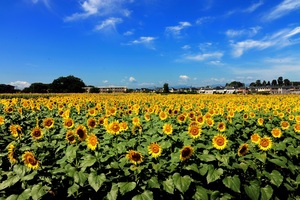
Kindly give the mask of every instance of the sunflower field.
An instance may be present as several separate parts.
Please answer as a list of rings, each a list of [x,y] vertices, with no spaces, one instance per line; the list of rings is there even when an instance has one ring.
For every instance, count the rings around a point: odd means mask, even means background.
[[[42,95],[27,97],[14,95],[0,99],[0,199],[106,199],[110,200],[123,199],[146,200],[165,198],[170,199],[264,199],[300,199],[300,96],[294,95],[263,96],[259,95],[185,95],[173,94],[169,95],[149,94],[59,94],[47,96]]]

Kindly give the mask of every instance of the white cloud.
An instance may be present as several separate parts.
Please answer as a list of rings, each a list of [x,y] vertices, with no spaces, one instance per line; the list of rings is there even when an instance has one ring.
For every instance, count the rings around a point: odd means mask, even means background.
[[[257,26],[256,27],[252,27],[248,29],[235,30],[231,29],[227,30],[225,34],[229,37],[236,37],[245,35],[246,36],[252,37],[258,33],[261,28],[262,27]]]
[[[136,82],[136,79],[134,77],[130,77],[129,80],[129,82],[133,83],[131,82]]]
[[[155,48],[153,43],[156,38],[154,37],[150,37],[143,36],[138,39],[132,41],[126,44],[127,45],[143,45],[148,48],[151,49],[153,49],[154,51]]]
[[[186,81],[190,79],[187,75],[180,75],[179,77],[181,81]]]
[[[112,18],[109,18],[103,21],[98,25],[95,28],[95,30],[116,30],[116,24],[121,23],[124,21],[120,18],[116,18],[110,17]]]
[[[124,32],[123,35],[128,36],[129,36],[134,34],[134,31],[132,30],[131,30]]]
[[[231,42],[231,46],[233,47],[233,51],[232,53],[234,57],[239,57],[243,55],[245,51],[252,49],[256,49],[261,50],[272,47],[280,48],[291,45],[296,44],[300,42],[299,38],[296,38],[296,40],[291,40],[292,37],[300,33],[300,26],[293,29],[284,29],[277,32],[270,36],[267,36],[260,40],[255,40],[249,39],[247,40],[234,43],[235,42]]]
[[[191,48],[190,45],[185,45],[181,47],[182,49],[187,50]]]
[[[272,8],[270,13],[266,14],[266,17],[265,15],[264,19],[269,20],[273,20],[281,17],[288,14],[293,11],[296,10],[300,9],[300,0],[284,0],[274,8]]]
[[[83,1],[78,1],[83,3],[80,4],[82,12],[78,12],[73,14],[69,16],[64,19],[66,21],[73,21],[87,18],[91,16],[97,15],[104,16],[114,14],[118,14],[127,17],[129,16],[131,12],[128,9],[124,8],[124,4],[134,2],[130,0],[85,0],[82,2]]]
[[[167,26],[165,30],[167,34],[170,34],[174,36],[175,37],[180,37],[181,33],[182,30],[188,27],[192,26],[191,23],[187,22],[179,22],[179,25],[175,26],[169,26],[168,28]]]
[[[212,59],[220,59],[223,55],[223,53],[219,52],[214,52],[212,53],[203,53],[192,55],[186,55],[183,57],[187,60],[198,61],[202,61]]]
[[[196,22],[197,25],[200,25],[208,22],[212,20],[214,18],[207,16],[206,17],[202,17],[197,19]]]
[[[106,80],[101,81],[104,83],[108,83],[110,81]]]
[[[34,4],[38,4],[37,3],[41,2],[50,10],[51,10],[50,1],[51,0],[32,0],[33,5]]]
[[[251,6],[244,10],[244,12],[249,12],[249,13],[253,12],[261,6],[263,5],[263,1],[259,1],[259,2],[252,4]]]
[[[14,86],[18,89],[22,89],[21,90],[25,88],[25,87],[29,87],[31,84],[25,81],[14,81],[16,82],[11,82],[8,84]]]

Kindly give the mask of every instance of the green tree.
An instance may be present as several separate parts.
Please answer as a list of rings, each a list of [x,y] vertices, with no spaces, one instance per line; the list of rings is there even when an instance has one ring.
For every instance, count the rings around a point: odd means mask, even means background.
[[[59,77],[59,78],[54,80],[51,85],[52,92],[63,93],[79,93],[84,92],[83,86],[84,87],[85,87],[85,83],[79,78],[78,78],[71,75],[70,76],[64,77]]]
[[[284,79],[284,81],[283,81],[285,86],[290,86],[291,84],[290,80],[288,79]]]
[[[232,82],[228,84],[227,82],[226,85],[227,86],[236,88],[243,87],[244,87],[244,83],[237,81],[232,81]]]
[[[265,80],[264,80],[262,84],[264,86],[268,85],[267,84]]]
[[[277,82],[274,78],[274,81],[273,79],[271,85],[274,86],[278,85],[277,84]]]
[[[169,93],[169,87],[168,83],[165,83],[163,86],[163,93]]]
[[[38,83],[33,83],[28,87],[23,89],[23,92],[40,93],[44,93],[49,92],[50,86],[50,84]]]
[[[261,80],[256,80],[256,86],[261,86],[262,84],[261,85]]]
[[[279,86],[282,86],[283,84],[283,77],[280,76],[280,78],[279,76],[277,82]]]

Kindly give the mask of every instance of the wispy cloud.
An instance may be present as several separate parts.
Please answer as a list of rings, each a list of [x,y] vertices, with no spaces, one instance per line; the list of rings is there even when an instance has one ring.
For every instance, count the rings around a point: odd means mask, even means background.
[[[36,3],[42,2],[50,11],[51,9],[50,0],[32,0],[33,5],[34,4],[38,4]]]
[[[127,45],[143,45],[148,48],[151,49],[155,50],[153,49],[155,49],[154,44],[153,42],[155,42],[153,41],[157,39],[154,37],[149,37],[149,36],[147,37],[143,36],[126,44]]]
[[[259,2],[253,4],[249,7],[242,11],[245,12],[249,12],[249,13],[253,12],[257,9],[264,4],[263,1],[259,1]]]
[[[235,42],[231,42],[231,46],[233,47],[233,51],[232,53],[234,57],[239,57],[243,55],[245,51],[247,51],[251,49],[255,49],[262,50],[271,47],[281,48],[287,46],[299,43],[300,41],[297,37],[294,41],[292,37],[295,36],[300,33],[300,27],[297,27],[293,29],[284,29],[277,32],[270,36],[267,36],[260,40],[256,40],[248,39],[247,40],[234,43]]]
[[[110,17],[112,18],[109,18],[103,21],[98,25],[95,28],[95,30],[112,30],[116,31],[116,24],[121,23],[124,21],[120,18],[116,18]]]
[[[255,26],[257,27],[252,27],[248,29],[243,29],[237,30],[231,29],[227,30],[225,34],[229,37],[233,38],[234,37],[245,36],[252,37],[256,35],[259,31],[260,29],[261,31],[261,27],[259,26]]]
[[[190,55],[185,55],[184,58],[185,60],[198,61],[202,61],[209,60],[213,59],[213,60],[222,58],[223,54],[222,52],[214,52],[210,53],[202,53]]]
[[[213,20],[213,17],[207,16],[199,18],[196,20],[196,24],[198,25],[201,25],[210,21]]]
[[[171,35],[175,37],[176,38],[180,37],[181,36],[181,32],[182,30],[187,28],[191,26],[192,26],[190,22],[179,22],[179,25],[176,26],[172,26],[166,27],[165,32],[169,35]]]
[[[189,76],[185,75],[180,75],[179,78],[180,80],[185,82],[189,80],[191,78]]]
[[[133,83],[137,81],[136,80],[135,78],[131,76],[130,78],[129,76],[129,82]]]
[[[11,82],[8,84],[14,86],[18,89],[22,89],[21,90],[25,88],[25,87],[29,87],[31,84],[25,81],[13,81],[15,82]]]
[[[68,21],[73,21],[83,19],[85,19],[91,16],[99,15],[100,16],[105,16],[113,14],[118,14],[122,16],[128,17],[131,13],[128,9],[124,8],[125,3],[130,3],[133,1],[127,0],[86,0],[84,1],[78,1],[81,2],[80,5],[81,12],[77,12],[67,17],[63,20]]]
[[[191,48],[190,45],[185,45],[181,47],[182,49],[187,50]]]
[[[266,14],[264,18],[262,19],[269,20],[274,20],[288,14],[293,11],[300,9],[300,0],[284,0],[284,1],[277,5],[276,7],[272,8],[270,12]]]

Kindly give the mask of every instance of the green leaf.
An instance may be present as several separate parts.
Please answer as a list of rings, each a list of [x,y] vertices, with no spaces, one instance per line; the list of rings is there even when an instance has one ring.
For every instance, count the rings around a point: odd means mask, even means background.
[[[213,167],[208,171],[207,178],[206,176],[207,182],[208,184],[217,180],[220,179],[220,178],[223,173],[223,169],[222,168],[214,169]]]
[[[24,181],[32,180],[35,176],[37,173],[37,171],[33,171],[33,172],[27,175],[22,177],[21,180]]]
[[[200,165],[202,166],[199,171],[201,173],[199,174],[203,176],[208,172],[209,168],[209,165],[205,164],[202,164],[204,165]]]
[[[81,171],[85,171],[86,168],[91,166],[94,165],[94,164],[97,160],[95,156],[89,155],[87,155],[87,157],[86,155],[80,165],[81,169]]]
[[[15,194],[10,195],[7,199],[6,197],[6,200],[18,200],[18,198],[19,196]]]
[[[287,160],[285,159],[269,159],[269,161],[281,167],[286,167]]]
[[[254,157],[263,163],[267,162],[266,161],[266,157],[267,159],[266,153],[256,153],[255,152]]]
[[[229,176],[227,176],[227,177],[223,179],[223,184],[227,187],[231,189],[236,192],[240,193],[240,180],[238,176],[239,175],[234,175],[233,177]]]
[[[261,188],[261,200],[267,200],[271,199],[271,198],[273,194],[273,190],[271,186],[269,185],[268,185],[263,188]]]
[[[120,190],[120,193],[123,195],[128,192],[132,191],[134,188],[135,190],[136,184],[135,182],[120,182],[119,181],[118,186]]]
[[[190,185],[192,181],[193,180],[189,177],[191,176],[186,175],[182,177],[179,173],[175,173],[173,176],[173,181],[175,186],[181,193],[185,193],[189,188]]]
[[[99,175],[98,176],[96,172],[91,172],[93,173],[90,173],[88,177],[88,181],[91,187],[97,192],[105,181],[106,181],[106,177],[104,173],[103,173]]]
[[[22,165],[14,165],[13,170],[19,177],[23,177],[25,174],[28,168],[26,166]]]
[[[81,171],[77,172],[77,170],[74,174],[74,182],[80,184],[78,185],[83,186],[88,177],[87,175],[88,174]]]
[[[160,185],[158,181],[157,177],[153,176],[149,181],[148,179],[148,186],[151,188],[158,188],[159,190],[160,186]]]
[[[216,160],[215,156],[214,155],[206,154],[201,154],[203,155],[199,155],[198,158],[202,161],[206,162],[210,162]]]
[[[118,195],[118,185],[114,183],[113,182],[110,192],[108,192],[107,197],[108,200],[116,200]]]
[[[172,179],[170,178],[169,178],[165,181],[163,181],[163,189],[167,192],[171,194],[174,194],[174,184]]]
[[[51,187],[45,186],[40,185],[42,184],[36,184],[38,185],[34,185],[31,190],[31,195],[33,200],[35,200],[39,199],[46,194],[47,194],[50,188]]]
[[[69,187],[67,191],[68,193],[68,197],[72,196],[73,194],[74,196],[74,192],[75,193],[79,190],[80,186],[75,183],[70,187]]]
[[[258,200],[260,193],[260,186],[258,182],[259,181],[252,181],[251,180],[250,185],[245,185],[244,188],[247,195],[251,200]]]
[[[132,200],[152,200],[153,198],[153,192],[152,192],[148,190],[145,191],[141,194],[137,195],[132,198]]]
[[[65,157],[69,160],[67,161],[71,162],[76,158],[76,154],[77,152],[78,146],[69,145],[66,150]]]
[[[13,176],[11,177],[6,180],[2,182],[1,182],[0,186],[0,190],[2,190],[15,184],[20,180],[20,177],[18,176]]]
[[[196,192],[193,197],[193,199],[198,200],[209,200],[208,196],[207,189],[204,188],[200,186],[197,186],[196,188]]]
[[[267,174],[268,179],[269,178],[271,183],[278,187],[280,186],[283,180],[283,176],[281,175],[279,171],[275,170],[273,170],[272,173]]]
[[[190,170],[195,172],[199,174],[200,174],[200,171],[197,164],[194,163],[185,167],[186,170]]]
[[[30,199],[31,194],[31,190],[28,188],[26,189],[18,196],[18,200],[21,200]]]

